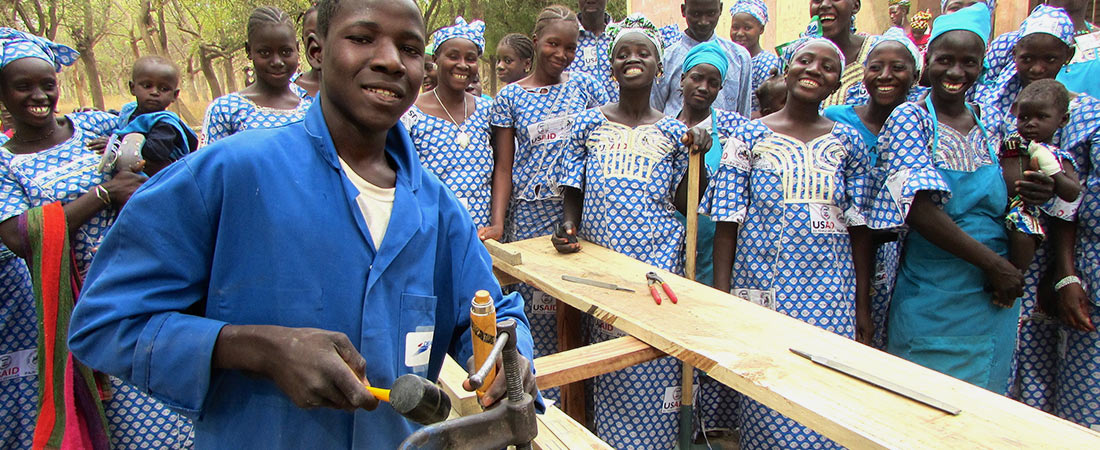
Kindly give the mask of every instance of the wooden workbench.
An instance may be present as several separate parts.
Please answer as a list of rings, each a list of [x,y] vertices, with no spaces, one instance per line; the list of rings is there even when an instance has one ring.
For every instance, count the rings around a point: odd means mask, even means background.
[[[645,343],[707,372],[711,377],[850,448],[1100,448],[1100,434],[951,377],[920,366],[653,267],[587,242],[580,253],[564,255],[554,251],[547,236],[508,244],[487,243],[497,272],[505,279],[527,283],[618,328]],[[955,417],[845,375],[817,365],[788,351],[792,347],[828,356],[855,367],[872,372],[904,386],[949,402],[963,410]],[[665,301],[658,307],[649,295],[644,274],[654,269],[669,283],[680,299],[679,305]],[[564,274],[605,281],[634,289],[635,293],[614,291],[561,281]]]

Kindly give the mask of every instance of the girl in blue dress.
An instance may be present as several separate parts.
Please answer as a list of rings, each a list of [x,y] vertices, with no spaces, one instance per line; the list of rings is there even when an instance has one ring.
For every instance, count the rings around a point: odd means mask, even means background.
[[[438,83],[434,90],[421,94],[416,103],[402,118],[424,166],[438,176],[468,210],[476,227],[480,229],[488,226],[493,162],[489,121],[491,101],[467,92],[466,88],[477,69],[477,62],[484,49],[484,23],[480,21],[469,23],[459,16],[453,26],[443,28],[434,33],[432,38],[436,45],[433,59],[437,67]]]
[[[856,337],[856,278],[869,278],[869,255],[852,252],[854,239],[869,240],[860,209],[865,155],[858,131],[818,115],[821,103],[838,88],[845,61],[839,49],[825,38],[811,38],[792,44],[786,73],[787,103],[781,111],[741,126],[727,142],[721,165],[712,178],[699,210],[718,222],[714,247],[715,287],[760,305],[849,338]],[[749,398],[741,398],[741,449],[776,448],[836,448],[837,444]]]
[[[510,33],[501,38],[496,50],[497,63],[495,69],[499,80],[505,84],[509,84],[521,80],[530,74],[534,56],[534,44],[530,37],[519,33]]]
[[[297,70],[299,58],[299,49],[293,21],[285,12],[275,7],[263,6],[254,9],[248,20],[246,51],[252,61],[256,76],[255,82],[243,90],[217,98],[208,106],[200,136],[200,148],[210,143],[246,129],[275,127],[300,120],[304,115],[311,101],[303,98],[291,88],[291,80]]]
[[[755,92],[764,81],[780,70],[780,59],[775,53],[761,48],[760,38],[768,21],[768,12],[766,4],[761,0],[738,0],[730,8],[731,19],[730,40],[746,48],[751,56],[751,69],[752,113],[760,112],[760,106]]]
[[[12,116],[15,134],[0,150],[0,237],[7,249],[26,259],[43,243],[29,241],[20,224],[28,210],[57,202],[63,203],[64,215],[69,228],[75,278],[81,279],[88,269],[99,243],[130,196],[145,180],[138,167],[123,169],[113,176],[99,172],[97,166],[101,156],[86,147],[85,141],[109,134],[116,129],[118,117],[104,112],[75,113],[59,118],[55,115],[60,87],[56,75],[63,65],[71,65],[79,56],[74,50],[10,28],[0,28],[0,99]],[[110,377],[109,386],[102,386],[110,397],[102,400],[107,429],[104,437],[112,448],[185,448],[191,446],[191,422],[117,378]],[[35,297],[10,258],[5,258],[3,289],[14,295],[4,297],[3,339],[0,343],[0,354],[34,352],[40,339],[35,309]],[[39,378],[32,376],[0,380],[1,401],[5,412],[0,434],[4,448],[30,448],[38,411]],[[67,330],[56,330],[55,339],[67,339]],[[31,362],[20,365],[23,370],[39,368]]]
[[[886,123],[879,141],[881,171],[874,171],[870,225],[876,229],[907,229],[888,320],[887,352],[999,393],[1005,393],[1009,379],[1019,311],[1016,299],[1022,294],[1023,274],[1007,260],[1007,232],[1003,222],[1008,199],[996,154],[1000,141],[994,125],[1002,118],[994,111],[981,111],[966,102],[967,91],[979,79],[990,27],[990,9],[982,2],[935,20],[928,50],[926,70],[932,90],[921,104],[907,103],[896,108]],[[1040,174],[1029,171],[1017,189],[1031,205],[1051,199],[1053,181]]]
[[[683,273],[685,228],[674,213],[685,208],[688,153],[692,143],[703,141],[706,132],[698,127],[690,133],[685,125],[649,106],[649,94],[660,71],[662,47],[657,28],[644,16],[634,15],[609,26],[611,70],[619,85],[621,101],[585,111],[574,122],[571,145],[566,151],[561,166],[560,182],[564,192],[564,219],[551,241],[560,252],[579,251],[578,237],[676,273]],[[594,378],[593,387],[595,423],[598,436],[615,448],[666,448],[674,446],[677,434],[678,408],[664,408],[663,400],[680,386],[680,362],[671,356]],[[594,320],[589,328],[593,341],[602,341],[623,335],[617,329]]]
[[[579,112],[607,103],[607,93],[600,83],[585,74],[564,72],[574,58],[579,32],[579,22],[575,13],[564,7],[550,6],[541,11],[534,26],[535,62],[531,75],[502,88],[494,101],[490,122],[493,130],[494,162],[490,225],[478,231],[481,238],[514,241],[552,234],[562,218],[562,199],[557,181],[553,179],[553,172],[560,163],[562,154],[569,146],[572,127]],[[525,311],[530,321],[536,357],[558,352],[557,319],[558,301],[525,285],[519,285],[519,289],[526,301]],[[543,395],[556,400],[558,389],[545,391]]]
[[[869,101],[859,106],[847,105],[837,105],[826,108],[822,114],[831,120],[848,125],[859,132],[868,158],[867,165],[872,171],[880,170],[878,154],[878,138],[884,124],[894,109],[905,102],[919,77],[923,64],[923,58],[919,50],[900,28],[892,28],[882,35],[873,37],[864,72],[863,83],[859,84],[865,96],[869,92]],[[857,340],[884,350],[887,313],[897,267],[898,251],[897,236],[893,233],[879,233],[874,236],[877,249],[864,249],[874,251],[874,272],[871,278],[869,310],[857,308]],[[857,295],[865,295],[866,289],[860,288]]]

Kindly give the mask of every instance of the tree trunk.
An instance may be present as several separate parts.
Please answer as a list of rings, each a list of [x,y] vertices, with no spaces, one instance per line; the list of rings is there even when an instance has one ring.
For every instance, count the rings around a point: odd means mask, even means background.
[[[80,52],[80,59],[83,63],[87,75],[88,85],[90,89],[92,104],[94,108],[101,110],[105,110],[105,103],[102,89],[102,85],[98,67],[94,51],[94,47],[88,46]]]
[[[88,104],[86,99],[84,77],[80,70],[72,70],[75,75],[74,79],[75,83],[75,89],[78,101],[79,107],[84,107]]]
[[[216,55],[209,49],[204,46],[200,47],[199,58],[200,68],[208,84],[212,100],[223,95],[223,90],[217,79],[216,73],[213,67],[212,60]]]
[[[236,92],[238,89],[232,56],[228,54],[223,59],[223,64],[224,78],[227,92]]]

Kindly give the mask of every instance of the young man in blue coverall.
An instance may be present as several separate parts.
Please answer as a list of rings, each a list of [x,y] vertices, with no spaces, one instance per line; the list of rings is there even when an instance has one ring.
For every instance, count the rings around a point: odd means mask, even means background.
[[[70,346],[75,356],[91,367],[121,377],[193,419],[197,448],[394,448],[416,428],[365,390],[364,383],[387,388],[401,374],[416,373],[435,380],[447,353],[465,362],[471,353],[468,303],[478,289],[488,289],[496,301],[499,319],[516,318],[520,352],[530,359],[532,344],[520,296],[502,296],[487,254],[466,211],[437,178],[422,168],[407,133],[397,121],[417,97],[424,70],[425,23],[413,0],[323,0],[318,7],[318,34],[310,37],[309,55],[321,61],[323,77],[319,97],[303,121],[278,128],[241,132],[177,162],[148,181],[121,213],[92,266],[70,326]],[[499,382],[482,403],[492,403],[504,393]],[[533,375],[525,386],[534,393]]]

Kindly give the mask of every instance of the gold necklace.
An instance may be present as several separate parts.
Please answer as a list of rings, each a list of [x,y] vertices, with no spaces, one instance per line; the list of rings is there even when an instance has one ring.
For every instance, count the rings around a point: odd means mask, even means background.
[[[439,97],[436,89],[433,89],[433,94],[449,119],[452,121],[459,130],[456,136],[455,142],[462,148],[466,148],[470,142],[470,137],[465,131],[461,130],[461,124],[458,123],[449,112]],[[467,118],[466,112],[467,104],[466,95],[464,91],[462,94],[463,102],[463,112],[464,124]]]

